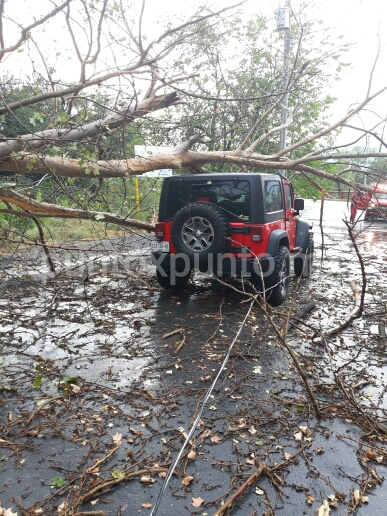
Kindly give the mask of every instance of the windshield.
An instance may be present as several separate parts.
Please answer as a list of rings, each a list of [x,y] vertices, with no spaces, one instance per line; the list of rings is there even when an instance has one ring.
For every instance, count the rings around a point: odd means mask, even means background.
[[[170,183],[169,187],[167,207],[167,220],[172,219],[176,212],[185,205],[194,202],[206,202],[220,207],[226,214],[230,220],[239,220],[248,221],[250,218],[250,185],[249,181],[239,180],[236,182],[232,180],[210,180],[197,182],[189,181],[175,181]]]

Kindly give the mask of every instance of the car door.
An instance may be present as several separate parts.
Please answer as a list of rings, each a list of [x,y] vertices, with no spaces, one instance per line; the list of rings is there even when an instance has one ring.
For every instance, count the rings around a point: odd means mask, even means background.
[[[290,250],[294,249],[295,245],[296,237],[296,232],[297,218],[294,213],[294,195],[292,187],[290,183],[284,182],[285,209],[286,217],[286,229],[288,233],[289,237],[289,246]]]

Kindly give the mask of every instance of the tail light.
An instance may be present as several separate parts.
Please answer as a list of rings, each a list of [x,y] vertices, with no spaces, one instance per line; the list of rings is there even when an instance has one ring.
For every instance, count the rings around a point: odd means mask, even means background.
[[[165,233],[165,224],[163,223],[156,223],[155,228],[155,232],[157,240],[163,240]]]
[[[251,237],[252,241],[261,242],[263,239],[264,231],[264,227],[262,226],[251,226]]]

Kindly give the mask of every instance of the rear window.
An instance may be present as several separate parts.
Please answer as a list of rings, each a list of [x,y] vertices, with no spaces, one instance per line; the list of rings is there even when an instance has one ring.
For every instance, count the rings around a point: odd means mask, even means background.
[[[169,185],[167,208],[167,219],[171,220],[177,211],[187,204],[195,202],[207,202],[218,206],[224,211],[230,220],[241,220],[246,221],[250,220],[250,185],[249,181],[241,180],[236,181],[230,180],[210,180],[202,182],[182,181],[173,181]]]

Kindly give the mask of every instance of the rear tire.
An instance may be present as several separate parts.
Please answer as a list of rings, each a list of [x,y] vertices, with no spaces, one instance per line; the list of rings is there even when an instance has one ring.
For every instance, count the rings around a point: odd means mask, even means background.
[[[286,299],[288,295],[289,287],[290,257],[289,251],[286,246],[280,246],[277,255],[274,259],[274,270],[270,277],[265,279],[266,297],[270,305],[275,306],[281,305]]]
[[[309,233],[307,238],[307,242],[306,247],[303,248],[302,252],[303,256],[296,256],[294,260],[294,272],[297,278],[302,277],[309,278],[312,272],[313,266],[314,241],[313,233]]]

